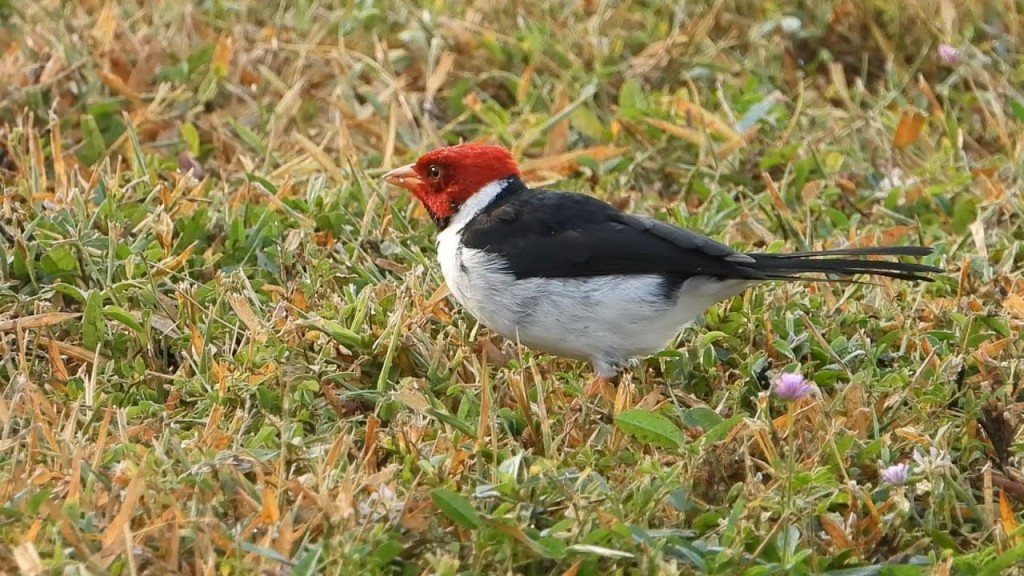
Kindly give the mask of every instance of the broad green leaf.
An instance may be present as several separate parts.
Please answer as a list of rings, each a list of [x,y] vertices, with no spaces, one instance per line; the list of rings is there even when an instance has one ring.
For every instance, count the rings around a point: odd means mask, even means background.
[[[476,438],[476,432],[472,426],[456,417],[450,414],[429,407],[426,411],[428,415],[442,422],[450,425],[471,438]]]
[[[1014,99],[1010,101],[1010,108],[1013,116],[1019,121],[1024,122],[1024,100],[1020,99]]]
[[[705,445],[716,442],[722,439],[736,426],[743,421],[744,417],[741,413],[721,422],[711,428],[706,430],[705,434],[699,440]]]
[[[619,107],[621,112],[626,115],[638,114],[647,108],[646,99],[642,88],[638,82],[632,78],[626,80],[620,88],[618,102]]]
[[[374,565],[381,567],[386,566],[394,560],[403,551],[403,547],[401,543],[392,539],[384,542],[375,548],[373,555]]]
[[[625,433],[644,442],[670,448],[679,448],[685,441],[685,437],[676,425],[668,418],[658,413],[640,409],[630,409],[617,414],[614,420],[617,427]]]
[[[80,122],[80,129],[82,137],[82,144],[81,153],[83,162],[90,165],[102,158],[106,151],[106,145],[105,141],[94,116],[90,114],[81,115]]]
[[[51,494],[51,489],[47,486],[41,486],[38,491],[28,497],[25,501],[25,510],[29,516],[38,514],[43,502],[46,502]]]
[[[316,546],[308,548],[294,566],[291,572],[294,576],[309,576],[320,573],[317,571],[319,560],[322,554],[322,546]]]
[[[313,328],[327,335],[341,345],[351,348],[362,348],[365,344],[364,338],[358,334],[334,321],[318,318],[301,322],[300,326]]]
[[[40,259],[40,269],[44,274],[55,275],[73,272],[78,269],[78,262],[73,251],[68,246],[58,246],[46,252]]]
[[[266,146],[259,136],[254,132],[244,125],[237,121],[229,118],[228,122],[238,137],[242,139],[248,146],[262,156],[265,156],[267,152]]]
[[[260,184],[269,194],[274,195],[278,194],[278,188],[272,183],[268,180],[257,175],[252,173],[246,173],[245,175],[247,179],[251,182]]]
[[[782,100],[781,94],[777,92],[773,92],[752,106],[747,112],[739,121],[735,127],[737,132],[743,133],[751,129],[770,113],[773,108]]]
[[[103,293],[97,290],[94,290],[89,292],[86,302],[83,318],[83,345],[87,350],[95,351],[97,347],[104,328],[103,305]]]
[[[593,110],[585,106],[581,106],[572,112],[570,119],[572,126],[588,137],[596,141],[605,141],[608,131],[606,126]]]
[[[535,541],[545,557],[552,558],[564,558],[567,552],[567,545],[562,541],[553,537],[542,537],[535,540]]]
[[[250,542],[242,541],[241,546],[242,550],[253,553],[257,555],[274,561],[280,563],[286,563],[289,561],[276,551],[270,548],[259,546]]]
[[[1011,567],[1024,565],[1024,543],[1021,543],[1006,551],[1001,554],[988,564],[979,572],[979,576],[995,576],[1009,573],[1008,571]]]
[[[698,427],[705,431],[707,431],[722,422],[723,418],[710,408],[698,406],[687,410],[683,413],[682,418],[683,423],[691,427]]]
[[[941,548],[958,551],[959,549],[955,541],[948,533],[935,530],[933,531],[929,531],[928,534],[931,538],[934,544]]]
[[[444,515],[457,524],[465,528],[472,529],[478,529],[481,525],[481,520],[478,514],[468,499],[461,495],[449,490],[438,488],[431,491],[431,499],[433,503]]]
[[[728,335],[721,331],[710,331],[699,338],[699,347],[706,347],[716,342],[723,340],[728,339]]]
[[[114,320],[122,324],[131,329],[141,336],[145,334],[143,326],[133,317],[129,311],[121,307],[112,305],[106,306],[103,310],[104,316],[108,319]]]
[[[198,156],[200,153],[200,137],[196,128],[191,122],[186,122],[182,124],[180,129],[181,135],[187,146],[190,153],[194,156]]]

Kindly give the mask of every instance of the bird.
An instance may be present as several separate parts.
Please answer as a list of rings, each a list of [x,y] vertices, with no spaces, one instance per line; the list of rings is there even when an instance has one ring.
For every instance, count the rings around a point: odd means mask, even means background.
[[[882,246],[785,253],[750,253],[738,251],[709,237],[651,217],[625,212],[589,194],[528,187],[512,154],[502,146],[468,143],[435,148],[412,163],[385,172],[383,181],[408,191],[422,204],[439,231],[436,238],[437,257],[444,280],[455,300],[482,324],[503,337],[540,352],[591,362],[595,377],[584,391],[587,398],[603,391],[621,371],[636,360],[664,349],[684,327],[713,305],[740,294],[752,286],[772,281],[823,281],[832,276],[873,275],[911,281],[927,281],[942,269],[918,263],[863,258],[885,256],[925,257],[934,251],[926,246]]]

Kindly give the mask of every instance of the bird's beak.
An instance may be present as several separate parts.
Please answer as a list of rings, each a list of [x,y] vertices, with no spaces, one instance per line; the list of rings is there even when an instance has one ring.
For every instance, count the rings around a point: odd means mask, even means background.
[[[383,175],[383,179],[388,183],[408,190],[413,191],[424,184],[423,180],[419,177],[414,169],[415,164],[409,164],[392,170]]]

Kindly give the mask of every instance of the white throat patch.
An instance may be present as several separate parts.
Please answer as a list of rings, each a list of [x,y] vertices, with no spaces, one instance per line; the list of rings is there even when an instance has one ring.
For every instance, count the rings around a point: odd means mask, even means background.
[[[511,182],[511,178],[505,178],[491,182],[486,185],[464,202],[459,208],[453,216],[448,226],[442,233],[450,232],[457,233],[475,216],[485,209],[506,187]]]

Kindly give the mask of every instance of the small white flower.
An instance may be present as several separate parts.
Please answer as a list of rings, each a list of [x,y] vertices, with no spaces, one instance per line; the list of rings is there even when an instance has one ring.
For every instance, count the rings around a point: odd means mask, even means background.
[[[918,496],[926,494],[930,492],[932,488],[931,482],[925,479],[922,479],[914,484],[915,492]]]
[[[896,510],[905,515],[910,509],[910,500],[907,498],[903,489],[899,489],[897,493],[893,495],[893,499]]]
[[[373,493],[362,502],[358,503],[358,508],[361,514],[368,519],[375,521],[387,516],[393,520],[400,515],[404,507],[404,501],[398,498],[393,490],[385,484],[381,484]]]
[[[913,458],[917,465],[917,468],[921,474],[930,476],[944,473],[952,469],[952,463],[948,453],[931,446],[927,455],[916,448]]]

